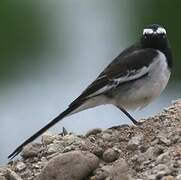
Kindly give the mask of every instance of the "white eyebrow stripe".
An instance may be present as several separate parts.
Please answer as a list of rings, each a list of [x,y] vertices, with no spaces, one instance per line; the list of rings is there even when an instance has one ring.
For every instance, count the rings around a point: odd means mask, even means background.
[[[166,30],[164,28],[160,27],[155,31],[159,34],[166,34]]]
[[[155,32],[153,29],[149,28],[145,28],[143,31],[143,35],[148,34],[157,34],[155,33],[160,34],[166,34],[166,30],[164,28],[160,27],[159,26]]]
[[[143,35],[148,34],[152,34],[154,32],[153,29],[147,28],[143,30]]]

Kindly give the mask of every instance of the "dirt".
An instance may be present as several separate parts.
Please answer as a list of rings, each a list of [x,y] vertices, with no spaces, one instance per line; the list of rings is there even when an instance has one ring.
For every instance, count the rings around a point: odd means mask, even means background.
[[[136,180],[181,180],[181,101],[179,100],[174,102],[172,106],[163,110],[164,111],[153,117],[140,120],[143,124],[138,126],[129,125],[131,126],[124,125],[104,130],[98,129],[94,129],[90,131],[85,135],[77,135],[70,133],[66,135],[56,134],[48,132],[43,135],[41,142],[37,143],[37,142],[32,143],[25,148],[21,154],[21,158],[10,162],[7,166],[0,167],[0,180],[10,180],[14,178],[14,180],[32,180],[38,177],[44,171],[42,171],[49,163],[49,161],[58,156],[71,151],[89,152],[95,155],[99,160],[98,166],[89,173],[84,179],[93,180],[111,179],[116,180],[115,176],[112,176],[113,170],[109,171],[110,167],[114,166],[120,159],[125,161],[127,168],[125,177],[129,179]],[[57,177],[57,180],[62,178],[61,177]],[[119,169],[117,173],[119,175]]]

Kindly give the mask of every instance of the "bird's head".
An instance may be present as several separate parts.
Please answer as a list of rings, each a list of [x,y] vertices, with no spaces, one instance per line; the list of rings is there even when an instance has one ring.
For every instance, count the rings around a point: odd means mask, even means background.
[[[162,26],[155,24],[151,24],[153,25],[149,25],[143,29],[143,32],[141,38],[141,44],[143,48],[152,48],[157,49],[162,51],[163,50],[168,47],[168,41],[166,32],[165,28],[162,27]]]

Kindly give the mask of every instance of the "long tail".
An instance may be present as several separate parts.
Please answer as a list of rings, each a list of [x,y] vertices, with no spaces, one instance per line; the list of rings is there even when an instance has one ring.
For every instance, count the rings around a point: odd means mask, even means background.
[[[47,130],[61,120],[66,116],[71,114],[77,107],[80,107],[78,106],[69,106],[68,108],[59,115],[46,125],[33,135],[30,137],[24,142],[14,150],[14,152],[9,155],[8,158],[8,159],[12,159],[19,154],[22,150],[24,146],[25,146],[37,138]]]

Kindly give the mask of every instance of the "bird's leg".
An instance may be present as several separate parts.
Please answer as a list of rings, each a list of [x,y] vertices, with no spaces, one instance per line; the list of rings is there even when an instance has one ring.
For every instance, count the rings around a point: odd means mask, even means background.
[[[59,133],[59,135],[64,136],[66,136],[68,133],[67,129],[64,127],[63,126],[62,131],[63,132]]]
[[[62,136],[64,136],[68,134],[68,132],[66,128],[64,127],[63,126]]]
[[[135,120],[123,107],[117,106],[117,108],[121,110],[135,125],[141,125],[142,123]]]

